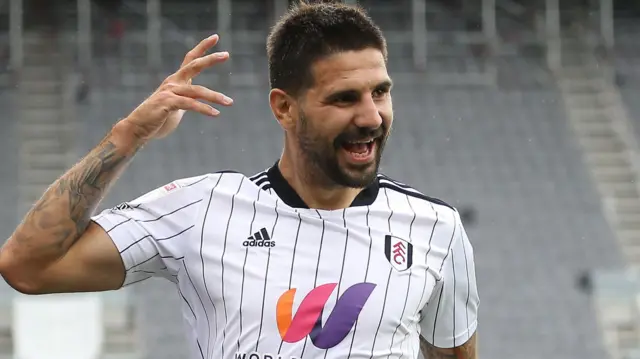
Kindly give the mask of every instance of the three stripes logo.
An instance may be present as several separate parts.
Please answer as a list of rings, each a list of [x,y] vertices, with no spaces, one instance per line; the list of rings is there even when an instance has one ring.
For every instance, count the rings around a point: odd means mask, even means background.
[[[248,237],[243,243],[243,246],[248,247],[275,247],[275,241],[271,240],[266,228],[262,228],[261,230]]]

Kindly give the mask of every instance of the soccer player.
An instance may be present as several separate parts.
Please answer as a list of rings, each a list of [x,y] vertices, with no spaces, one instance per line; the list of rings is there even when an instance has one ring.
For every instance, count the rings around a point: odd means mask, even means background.
[[[94,216],[98,203],[137,153],[147,142],[167,135],[178,126],[186,110],[214,116],[220,113],[208,104],[231,105],[232,101],[222,94],[191,82],[202,71],[228,59],[228,52],[205,53],[218,42],[217,34],[205,39],[187,54],[179,70],[168,77],[155,92],[125,118],[116,123],[101,143],[49,188],[22,221],[0,252],[0,273],[15,290],[29,294],[115,290],[151,277],[162,277],[174,283],[181,298],[191,359],[360,358],[418,358],[420,351],[427,358],[475,358],[478,298],[472,249],[456,209],[377,172],[378,165],[392,126],[391,80],[386,70],[387,50],[382,32],[360,8],[328,2],[295,6],[273,27],[267,42],[271,89],[269,96],[272,112],[285,133],[283,154],[271,167],[250,177],[227,171],[180,179]]]

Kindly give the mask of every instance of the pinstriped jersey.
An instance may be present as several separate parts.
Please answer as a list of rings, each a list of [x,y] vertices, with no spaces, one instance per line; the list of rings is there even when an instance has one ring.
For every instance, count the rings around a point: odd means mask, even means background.
[[[107,232],[119,250],[126,268],[126,286],[154,277],[162,277],[174,283],[181,300],[192,359],[389,358],[419,358],[419,335],[437,347],[454,347],[465,343],[476,330],[479,300],[476,285],[473,251],[457,211],[443,202],[427,197],[410,187],[381,175],[358,195],[350,207],[339,210],[309,209],[283,177],[276,165],[252,177],[233,172],[222,172],[178,180],[95,216],[93,220]]]

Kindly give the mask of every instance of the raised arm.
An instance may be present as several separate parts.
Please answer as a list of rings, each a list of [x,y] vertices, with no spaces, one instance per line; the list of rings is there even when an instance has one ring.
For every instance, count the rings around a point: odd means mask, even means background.
[[[221,94],[201,86],[191,85],[191,79],[205,69],[228,58],[228,53],[216,53],[205,56],[206,51],[217,43],[219,37],[213,36],[204,40],[188,53],[180,69],[174,74],[168,77],[158,89],[126,118],[117,123],[101,143],[77,164],[54,183],[28,213],[0,251],[0,273],[9,284],[17,290],[29,294],[109,290],[120,288],[125,278],[125,268],[119,251],[104,229],[91,221],[91,216],[110,187],[130,162],[138,150],[149,140],[165,136],[177,127],[186,109],[212,116],[218,115],[218,111],[198,99],[230,106],[231,101]]]
[[[27,214],[0,252],[0,272],[8,283],[17,290],[26,293],[42,293],[64,291],[101,290],[115,289],[122,283],[124,272],[118,252],[105,232],[93,224],[89,229],[90,217],[110,186],[128,165],[141,145],[128,134],[128,122],[121,122],[115,126],[109,135],[82,160],[53,184]]]

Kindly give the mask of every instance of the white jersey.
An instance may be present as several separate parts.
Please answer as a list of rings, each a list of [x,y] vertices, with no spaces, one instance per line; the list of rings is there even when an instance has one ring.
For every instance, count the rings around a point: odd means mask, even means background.
[[[465,343],[476,331],[478,300],[472,247],[467,238],[457,211],[443,202],[425,196],[413,189],[382,175],[360,194],[349,208],[333,211],[309,209],[282,176],[277,165],[252,177],[233,172],[222,172],[176,181],[94,217],[94,221],[107,231],[120,251],[127,272],[125,286],[153,277],[163,277],[175,283],[182,301],[182,309],[193,359],[388,358],[419,358],[419,335],[437,347],[454,347]]]

